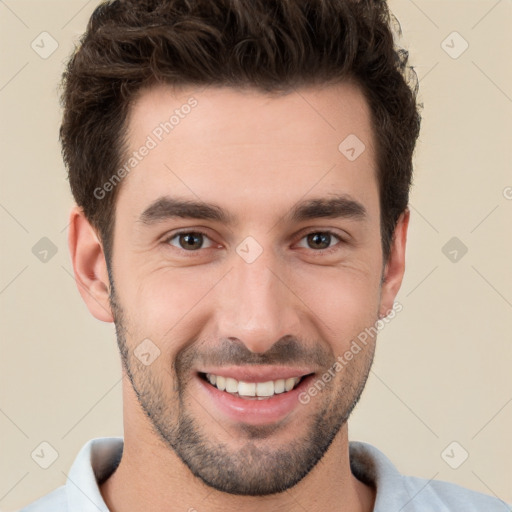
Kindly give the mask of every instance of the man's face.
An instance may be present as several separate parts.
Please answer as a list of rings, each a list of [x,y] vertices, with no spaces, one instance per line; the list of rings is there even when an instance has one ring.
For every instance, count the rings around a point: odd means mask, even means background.
[[[139,402],[125,404],[128,416],[146,413],[147,430],[140,435],[155,436],[152,426],[166,445],[175,452],[197,477],[218,490],[236,494],[264,495],[287,489],[304,477],[321,458],[358,401],[373,361],[373,339],[305,405],[297,397],[320,379],[359,334],[377,321],[379,312],[392,306],[381,302],[382,260],[377,173],[368,106],[357,88],[346,83],[335,87],[302,90],[279,97],[224,88],[174,91],[163,87],[147,90],[134,104],[129,121],[129,153],[148,143],[148,135],[156,144],[123,181],[117,199],[112,268],[115,291],[111,302],[124,366]],[[198,102],[193,108],[182,108],[180,120],[168,134],[156,128],[192,97]],[[340,152],[338,145],[353,133],[366,147],[354,161],[351,151]],[[286,379],[305,376],[293,390],[286,392]],[[204,374],[216,375],[216,385],[229,387],[224,392],[207,381]],[[170,207],[166,200],[189,201],[189,206]],[[190,203],[208,203],[209,208],[190,207]],[[243,393],[269,395],[261,399]]]

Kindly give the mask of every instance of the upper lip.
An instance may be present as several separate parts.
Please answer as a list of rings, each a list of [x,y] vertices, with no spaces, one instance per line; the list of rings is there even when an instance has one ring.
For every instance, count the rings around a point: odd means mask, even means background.
[[[301,377],[315,372],[312,369],[304,367],[266,366],[260,366],[248,366],[212,367],[200,370],[200,373],[205,373],[234,378],[236,381],[251,382],[264,382],[297,377]]]

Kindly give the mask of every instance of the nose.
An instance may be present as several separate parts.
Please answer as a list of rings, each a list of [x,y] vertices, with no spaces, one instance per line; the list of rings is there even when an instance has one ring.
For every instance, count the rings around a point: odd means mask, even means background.
[[[215,310],[217,336],[224,338],[237,338],[251,351],[257,353],[264,353],[281,338],[287,335],[300,336],[299,326],[300,302],[288,285],[289,273],[282,271],[273,258],[261,256],[255,261],[248,263],[235,255],[233,268],[226,276],[219,288]]]

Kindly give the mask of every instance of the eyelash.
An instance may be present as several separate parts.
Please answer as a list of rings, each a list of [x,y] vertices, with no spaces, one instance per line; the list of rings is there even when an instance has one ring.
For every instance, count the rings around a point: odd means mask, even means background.
[[[304,234],[299,241],[300,241],[312,234],[327,234],[337,239],[339,243],[325,249],[311,249],[314,253],[321,254],[329,254],[339,249],[339,244],[345,243],[345,240],[338,234],[331,230],[314,230]],[[207,238],[210,238],[208,234],[203,231],[199,230],[192,230],[188,231],[181,231],[175,233],[163,240],[163,243],[171,245],[168,243],[175,238],[185,234],[198,234],[203,236]],[[196,253],[200,250],[192,250],[188,251],[182,248],[172,246],[173,248],[186,253]]]

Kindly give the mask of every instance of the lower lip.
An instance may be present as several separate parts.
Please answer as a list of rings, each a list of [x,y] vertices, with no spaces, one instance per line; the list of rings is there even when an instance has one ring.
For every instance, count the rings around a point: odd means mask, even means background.
[[[254,425],[265,425],[279,421],[283,419],[300,406],[303,406],[299,400],[300,393],[306,390],[314,376],[314,373],[302,379],[297,387],[288,392],[273,395],[272,397],[261,400],[254,398],[244,399],[227,392],[221,391],[202,378],[197,376],[202,389],[208,394],[210,404],[211,403],[226,416],[234,421]]]

